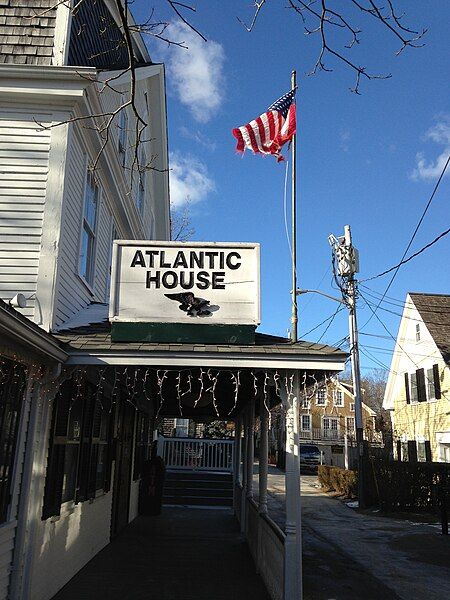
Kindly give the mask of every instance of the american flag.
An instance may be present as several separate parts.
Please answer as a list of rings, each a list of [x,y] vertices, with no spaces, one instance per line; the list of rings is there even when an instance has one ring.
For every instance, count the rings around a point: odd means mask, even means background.
[[[267,111],[248,124],[232,130],[232,134],[237,140],[236,151],[242,153],[249,147],[254,153],[271,154],[276,156],[278,162],[285,160],[280,151],[283,145],[290,140],[296,132],[296,113],[294,99],[296,90],[294,89],[285,94],[277,100],[269,107]]]

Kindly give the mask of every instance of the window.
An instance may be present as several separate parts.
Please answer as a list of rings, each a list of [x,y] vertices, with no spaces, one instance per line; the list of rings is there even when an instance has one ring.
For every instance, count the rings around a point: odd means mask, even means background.
[[[334,402],[335,406],[340,407],[341,407],[344,405],[343,400],[343,392],[340,390],[334,390]]]
[[[323,420],[323,433],[325,439],[337,439],[338,435],[338,418],[325,417]]]
[[[60,508],[62,503],[72,500],[79,502],[94,498],[98,490],[109,491],[111,465],[110,440],[110,410],[106,397],[100,398],[97,389],[89,383],[78,378],[65,381],[55,399],[53,410],[44,498],[43,519],[60,514]]]
[[[355,411],[355,403],[350,403],[350,411],[353,412]]]
[[[301,414],[301,429],[304,431],[310,431],[311,429],[311,417],[312,416],[303,414],[302,416]]]
[[[417,381],[417,377],[416,373],[414,373],[410,375],[410,393],[411,401],[414,402],[418,402],[418,392]]]
[[[316,404],[319,406],[325,406],[326,404],[326,396],[327,390],[324,388],[317,390],[316,397]]]
[[[405,373],[405,385],[406,399],[407,403],[424,402],[428,400],[441,399],[440,378],[439,365],[435,364],[430,368],[426,370],[423,368],[418,369],[412,374]]]
[[[136,433],[134,457],[133,478],[135,480],[139,479],[142,475],[143,463],[148,458],[149,448],[151,442],[149,437],[150,433],[149,428],[149,418],[148,414],[139,411],[137,417]]]
[[[420,325],[421,324],[417,323],[415,329],[415,334],[416,342],[419,342],[421,338]]]
[[[146,164],[146,157],[145,153],[141,147],[139,163],[138,168],[138,177],[139,181],[138,184],[138,188],[136,200],[136,204],[140,214],[143,215],[145,199],[146,191],[146,179],[147,175]]]
[[[128,117],[127,108],[125,107],[120,110],[119,115],[119,121],[118,126],[119,130],[118,141],[118,147],[120,164],[124,167],[126,166],[127,135],[128,131]],[[122,105],[126,103],[126,98],[125,94],[122,94],[121,99],[121,103]]]
[[[425,442],[419,442],[418,440],[417,445],[417,460],[420,462],[424,462],[426,461],[426,457]]]
[[[25,382],[25,370],[21,364],[0,357],[0,482],[0,523],[7,522],[11,498],[11,488],[16,446],[19,430],[19,425]]]
[[[427,398],[428,400],[435,399],[435,389],[434,374],[434,370],[432,367],[431,369],[427,369],[426,374]]]
[[[355,432],[355,421],[354,417],[347,417],[346,419],[347,433],[352,434]]]
[[[305,409],[309,409],[310,407],[310,401],[308,399],[305,399],[301,400],[301,408]]]
[[[84,205],[84,210],[82,227],[81,250],[80,254],[79,273],[88,284],[92,286],[94,281],[95,257],[95,246],[98,205],[99,190],[92,173],[88,171],[86,182]]]

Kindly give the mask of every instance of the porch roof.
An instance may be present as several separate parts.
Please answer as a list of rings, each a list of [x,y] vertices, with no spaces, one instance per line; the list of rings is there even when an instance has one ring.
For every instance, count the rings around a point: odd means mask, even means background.
[[[95,323],[62,329],[54,334],[69,355],[68,364],[150,365],[257,368],[295,369],[340,371],[344,368],[347,354],[338,348],[306,341],[300,341],[294,344],[288,339],[256,332],[254,345],[208,344],[196,344],[176,343],[162,344],[147,342],[111,342],[111,326],[107,320]]]

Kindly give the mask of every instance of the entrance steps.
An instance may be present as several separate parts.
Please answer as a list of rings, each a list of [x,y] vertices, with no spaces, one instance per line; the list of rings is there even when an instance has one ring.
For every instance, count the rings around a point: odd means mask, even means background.
[[[166,472],[163,496],[163,504],[170,505],[220,506],[229,507],[233,505],[233,478],[231,473],[227,472],[201,471],[170,470]]]

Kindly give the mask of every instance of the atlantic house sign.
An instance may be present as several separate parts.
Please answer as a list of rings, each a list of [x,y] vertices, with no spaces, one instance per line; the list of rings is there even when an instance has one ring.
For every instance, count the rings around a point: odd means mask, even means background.
[[[113,246],[110,310],[109,318],[112,324],[112,336],[114,341],[133,341],[213,343],[253,343],[256,326],[260,323],[260,277],[259,244],[243,243],[193,243],[116,240]]]

